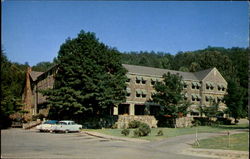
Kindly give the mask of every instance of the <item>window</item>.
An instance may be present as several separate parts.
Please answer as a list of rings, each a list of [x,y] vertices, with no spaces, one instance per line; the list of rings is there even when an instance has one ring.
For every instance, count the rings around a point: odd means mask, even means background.
[[[142,98],[146,98],[147,93],[146,90],[142,90]]]
[[[208,96],[204,97],[206,98],[206,102],[210,101],[209,100],[209,97]]]
[[[126,95],[128,98],[131,94],[131,89],[127,87],[126,90]]]
[[[199,89],[201,85],[199,84],[201,83],[196,82],[192,82],[192,89]]]
[[[188,95],[189,94],[185,93],[184,98],[184,100],[187,100],[188,99]]]
[[[136,93],[136,97],[140,97],[141,95],[142,94]]]
[[[142,84],[146,84],[146,80],[143,79],[142,82]]]
[[[196,85],[196,83],[194,82],[192,82],[192,89],[195,89]]]
[[[140,82],[141,81],[136,79],[136,83],[139,84]]]
[[[155,85],[155,84],[157,80],[156,78],[152,78],[151,81],[151,85]]]
[[[130,78],[127,78],[126,82],[130,82]]]
[[[142,78],[143,77],[137,76],[136,77],[136,83],[139,84],[141,82]]]
[[[197,112],[191,112],[190,115],[193,116],[199,116],[199,113]]]
[[[141,93],[142,95],[141,91],[142,90],[136,90],[136,97],[141,97]]]
[[[187,84],[185,82],[183,87],[186,88],[187,88]]]

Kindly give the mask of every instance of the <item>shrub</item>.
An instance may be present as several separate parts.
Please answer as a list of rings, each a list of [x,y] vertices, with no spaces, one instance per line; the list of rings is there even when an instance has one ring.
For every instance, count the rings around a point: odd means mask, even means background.
[[[121,132],[121,134],[125,135],[123,136],[128,136],[130,132],[130,130],[128,129],[123,129]]]
[[[140,134],[138,129],[137,129],[135,130],[134,131],[134,135],[135,137],[139,137],[140,135],[138,134]]]
[[[217,118],[217,121],[220,122],[221,126],[222,124],[225,125],[231,125],[232,124],[232,120],[227,118]]]
[[[37,114],[37,115],[32,116],[32,120],[34,121],[38,119],[43,120],[44,117],[45,119],[45,115],[41,114]]]
[[[162,130],[160,130],[157,132],[157,136],[163,136],[164,134]]]
[[[149,135],[150,131],[151,133],[151,130],[148,124],[144,123],[141,123],[139,127],[139,129],[138,127],[135,131],[134,129],[134,136],[138,137],[142,136],[146,136]]]
[[[134,120],[130,122],[129,121],[128,128],[139,128],[139,127],[142,123],[142,122],[135,120]]]
[[[210,126],[211,124],[211,122],[208,117],[194,117],[194,119],[193,123],[198,122],[200,126]]]
[[[202,123],[198,120],[193,120],[195,121],[192,121],[193,126],[200,126],[201,124]]]
[[[113,124],[111,128],[113,129],[117,129],[118,127],[117,123],[116,123],[114,124]]]

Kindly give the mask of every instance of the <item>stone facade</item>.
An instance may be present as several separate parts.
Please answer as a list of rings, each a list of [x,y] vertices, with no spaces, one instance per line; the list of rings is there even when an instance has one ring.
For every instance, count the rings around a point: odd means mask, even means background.
[[[183,94],[185,94],[186,100],[189,100],[192,104],[190,108],[190,112],[187,116],[203,116],[198,111],[199,106],[206,107],[210,106],[213,101],[221,101],[226,93],[227,83],[217,69],[215,68],[193,73],[177,71],[162,69],[140,66],[127,65],[123,65],[128,71],[127,76],[129,79],[127,82],[127,98],[126,102],[119,105],[118,108],[114,108],[114,114],[117,115],[127,114],[130,115],[140,115],[149,114],[153,115],[153,113],[148,110],[150,112],[142,112],[147,109],[145,105],[149,105],[153,104],[148,102],[151,98],[152,94],[155,93],[153,86],[156,81],[162,81],[162,74],[169,72],[173,74],[178,74],[182,77],[184,85],[184,89]],[[227,107],[223,102],[219,102],[219,110],[223,110]],[[125,110],[118,110],[123,109]]]
[[[154,82],[162,80],[162,75],[169,72],[172,74],[177,74],[181,76],[183,80],[184,86],[185,84],[183,94],[185,94],[186,100],[189,100],[192,104],[190,108],[191,113],[187,116],[203,116],[199,112],[197,107],[201,106],[205,107],[210,106],[212,101],[221,101],[223,98],[226,93],[227,86],[227,82],[225,80],[216,68],[209,69],[193,73],[189,72],[185,72],[162,69],[149,67],[130,65],[122,64],[128,70],[127,75],[128,79],[127,84],[127,98],[126,102],[122,103],[116,107],[114,107],[113,115],[154,115],[154,112],[158,109],[152,109],[146,105],[153,105],[153,103],[147,102],[155,91],[153,88]],[[45,102],[45,98],[38,91],[44,89],[53,88],[54,81],[54,77],[56,73],[58,67],[56,66],[43,73],[34,71],[28,70],[26,80],[26,88],[24,94],[24,102],[28,108],[24,109],[32,109],[31,114],[35,115],[40,112],[46,114],[48,110],[41,109],[40,106]],[[224,110],[226,106],[222,101],[219,105],[220,110]]]
[[[129,122],[134,121],[134,120],[142,122],[147,124],[152,128],[157,128],[157,121],[154,116],[146,115],[119,115],[118,117],[118,121],[116,122],[117,126],[117,128],[123,129],[124,128],[128,128],[128,126]]]

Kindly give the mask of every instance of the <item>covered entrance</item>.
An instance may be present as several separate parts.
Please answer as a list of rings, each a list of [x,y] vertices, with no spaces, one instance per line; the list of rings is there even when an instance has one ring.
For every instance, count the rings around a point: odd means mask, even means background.
[[[120,104],[118,107],[118,115],[130,114],[129,113],[129,106],[131,105],[127,104]]]

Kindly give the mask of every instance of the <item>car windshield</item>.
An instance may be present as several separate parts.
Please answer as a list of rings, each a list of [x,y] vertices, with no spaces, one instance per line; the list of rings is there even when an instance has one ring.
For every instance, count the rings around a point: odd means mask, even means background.
[[[60,122],[57,124],[62,125],[66,125],[68,124],[64,122]]]
[[[51,120],[44,122],[44,124],[57,124],[59,122],[56,120]]]

